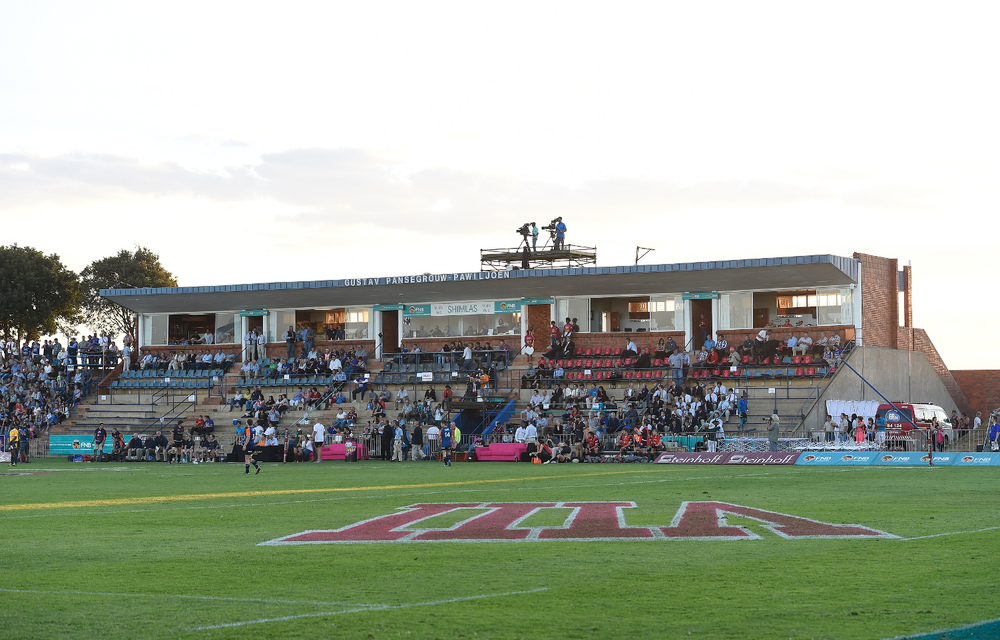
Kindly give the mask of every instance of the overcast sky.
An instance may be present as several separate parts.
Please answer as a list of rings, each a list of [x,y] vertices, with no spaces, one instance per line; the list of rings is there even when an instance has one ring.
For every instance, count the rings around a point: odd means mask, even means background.
[[[916,325],[927,329],[950,368],[1000,368],[1000,340],[992,330],[1000,305],[994,289],[1000,166],[996,66],[1000,52],[994,3],[944,3],[439,2],[0,2],[0,243],[29,245],[60,256],[74,271],[123,248],[149,247],[184,286],[478,270],[480,249],[516,245],[519,224],[564,216],[570,243],[596,246],[600,265],[632,264],[636,245],[655,248],[645,264],[863,252],[913,263]]]

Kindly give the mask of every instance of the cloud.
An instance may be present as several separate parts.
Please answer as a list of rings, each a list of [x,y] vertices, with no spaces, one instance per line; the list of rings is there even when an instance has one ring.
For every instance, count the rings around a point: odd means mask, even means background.
[[[308,225],[322,232],[354,226],[397,227],[413,229],[415,233],[461,234],[534,220],[543,225],[557,216],[594,221],[662,222],[677,216],[682,221],[721,216],[723,224],[763,210],[798,210],[811,205],[922,211],[936,203],[934,190],[901,184],[862,183],[840,184],[817,180],[724,180],[693,182],[611,177],[569,186],[525,177],[441,167],[411,169],[397,157],[358,149],[302,148],[264,154],[256,162],[212,172],[192,169],[173,162],[147,163],[132,157],[111,154],[81,153],[47,156],[24,154],[0,154],[0,205],[22,207],[41,202],[107,201],[127,197],[186,197],[231,203],[267,200],[291,207],[296,213],[286,214],[281,224]]]
[[[13,207],[55,202],[67,204],[114,199],[129,195],[161,197],[170,196],[184,196],[222,201],[253,198],[257,190],[255,178],[249,168],[237,168],[219,172],[209,172],[192,170],[175,163],[144,163],[135,158],[111,154],[77,153],[54,156],[39,156],[27,154],[0,154],[0,204]]]

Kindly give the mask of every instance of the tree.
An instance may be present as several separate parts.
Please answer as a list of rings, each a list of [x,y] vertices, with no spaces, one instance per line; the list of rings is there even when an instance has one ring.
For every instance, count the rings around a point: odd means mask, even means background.
[[[83,314],[86,325],[99,332],[107,332],[112,336],[135,332],[136,313],[100,296],[100,289],[119,288],[173,287],[178,285],[173,275],[160,264],[159,256],[145,247],[137,247],[134,252],[124,249],[117,254],[93,262],[81,272],[83,292]]]
[[[58,255],[52,254],[47,256],[32,247],[22,247],[16,245],[0,247],[0,329],[5,337],[14,337],[18,342],[56,333],[59,326],[71,325],[78,314],[82,300],[79,276],[63,265]]]

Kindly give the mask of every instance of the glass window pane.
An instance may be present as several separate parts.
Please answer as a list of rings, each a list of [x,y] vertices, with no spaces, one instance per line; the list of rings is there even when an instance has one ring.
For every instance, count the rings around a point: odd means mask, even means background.
[[[753,328],[752,293],[731,293],[720,295],[720,329],[740,329]]]
[[[347,339],[366,339],[370,336],[369,317],[369,308],[365,307],[357,307],[353,308],[348,308],[346,314],[347,319],[346,323],[347,327]]]
[[[650,318],[650,331],[672,331],[675,327],[675,317],[676,304],[673,296],[654,296],[650,298],[649,306]]]
[[[817,290],[817,324],[826,325],[849,324],[853,323],[853,290],[849,288],[823,289]]]
[[[217,313],[215,323],[215,344],[233,344],[235,341],[235,331],[239,318],[238,314],[231,312],[226,313]]]
[[[168,341],[168,337],[169,315],[163,314],[148,316],[150,323],[150,331],[148,344],[153,345],[166,345]]]
[[[296,312],[293,310],[272,310],[268,319],[268,341],[272,343],[276,342],[281,343],[285,342],[284,335],[289,326],[295,327],[296,323]]]

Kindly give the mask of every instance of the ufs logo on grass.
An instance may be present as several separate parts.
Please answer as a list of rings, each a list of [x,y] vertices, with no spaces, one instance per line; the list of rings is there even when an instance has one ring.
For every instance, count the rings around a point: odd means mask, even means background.
[[[754,540],[762,537],[747,527],[727,524],[727,516],[754,520],[779,537],[786,539],[845,538],[897,538],[891,534],[855,524],[832,524],[790,515],[721,502],[683,502],[668,526],[631,526],[625,523],[625,510],[637,507],[634,502],[460,503],[415,504],[401,508],[397,512],[361,521],[338,529],[308,531],[261,543],[262,545],[433,542],[483,542],[602,541],[643,540]],[[531,520],[558,521],[560,514],[564,519],[559,525],[534,525]]]

